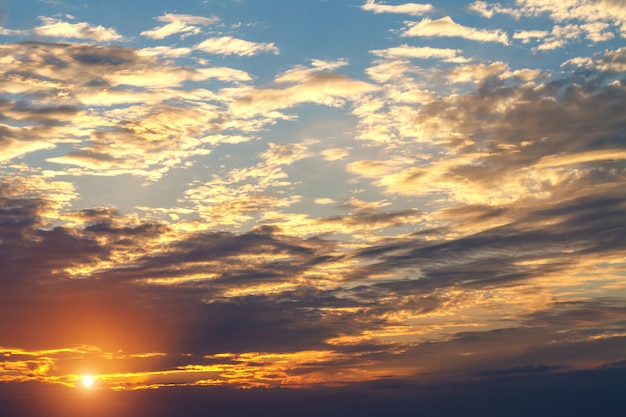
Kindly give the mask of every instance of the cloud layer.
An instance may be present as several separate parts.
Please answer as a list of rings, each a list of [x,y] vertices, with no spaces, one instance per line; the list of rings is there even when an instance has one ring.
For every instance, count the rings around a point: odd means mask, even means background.
[[[0,46],[0,266],[0,382],[78,387],[84,373],[93,372],[99,387],[118,391],[215,388],[340,387],[368,392],[391,387],[436,387],[476,380],[487,387],[495,379],[556,381],[568,375],[605,375],[623,365],[626,317],[624,273],[626,246],[626,113],[625,48],[610,42],[623,35],[622,6],[611,1],[552,4],[526,1],[503,5],[478,1],[459,12],[428,4],[387,4],[369,0],[357,7],[332,6],[352,17],[380,19],[379,40],[355,44],[355,56],[305,56],[284,56],[291,47],[287,37],[266,37],[271,23],[237,22],[213,13],[163,13],[129,35],[104,26],[67,22],[57,15],[38,19],[43,24],[30,29],[1,29],[10,40]],[[540,55],[575,43],[581,47],[562,55]],[[533,19],[548,19],[554,27],[524,26]],[[35,33],[46,40],[22,41]]]

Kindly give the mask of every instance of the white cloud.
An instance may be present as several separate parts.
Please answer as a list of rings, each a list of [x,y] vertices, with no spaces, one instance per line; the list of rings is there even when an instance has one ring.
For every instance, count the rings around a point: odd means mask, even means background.
[[[158,47],[144,48],[138,51],[139,54],[146,56],[157,57],[177,58],[188,55],[192,52],[191,48],[184,47],[176,48],[168,46],[156,46]]]
[[[115,29],[92,25],[85,22],[80,22],[72,23],[49,17],[40,16],[41,25],[29,30],[13,30],[4,28],[0,28],[0,35],[26,36],[37,35],[35,36],[64,39],[83,39],[101,42],[119,41],[125,39]]]
[[[385,58],[419,58],[426,59],[430,58],[443,59],[454,59],[462,50],[446,48],[420,47],[415,47],[405,44],[398,47],[395,47],[382,50],[374,50],[370,52],[377,56]]]
[[[207,26],[218,22],[220,18],[214,17],[207,17],[179,14],[166,14],[155,19],[161,22],[166,22],[167,24],[148,30],[141,32],[141,35],[153,39],[163,39],[166,37],[179,33],[186,35],[193,35],[201,33],[202,29],[198,26]]]
[[[523,43],[528,43],[532,39],[545,38],[549,33],[548,31],[540,30],[524,30],[522,31],[518,31],[513,34],[513,38],[516,39],[522,40]]]
[[[545,0],[517,0],[518,9],[503,8],[499,4],[489,5],[483,1],[477,1],[470,5],[470,10],[477,12],[488,18],[492,17],[495,13],[508,14],[516,18],[521,16],[536,17],[542,15],[547,15],[562,28],[574,25],[578,26],[581,31],[586,33],[585,38],[593,42],[605,41],[615,37],[615,29],[619,32],[622,37],[626,37],[626,3],[622,0],[563,0],[559,1]],[[547,43],[536,49],[545,50],[551,50],[569,43],[568,38],[555,36],[545,41]],[[523,38],[524,42],[528,42],[528,38]]]
[[[94,26],[85,22],[71,23],[49,18],[42,17],[43,26],[40,26],[34,29],[35,34],[42,36],[64,38],[87,39],[106,42],[108,41],[121,40],[122,36],[113,29],[100,26]]]
[[[361,6],[361,9],[372,12],[376,14],[385,13],[392,13],[414,15],[416,16],[425,14],[433,10],[435,8],[430,4],[407,3],[399,5],[387,5],[375,2],[375,0],[367,0],[365,4]]]
[[[484,1],[478,0],[468,6],[468,9],[481,15],[486,18],[490,19],[497,13],[503,14],[507,14],[517,19],[521,16],[521,12],[515,9],[502,7],[499,3],[497,3],[490,5]]]
[[[257,43],[244,40],[227,36],[207,39],[195,46],[195,47],[207,53],[225,55],[230,55],[251,56],[259,53],[270,52],[268,53],[278,54],[279,50],[274,43]]]
[[[454,22],[451,17],[447,16],[437,20],[433,20],[426,18],[419,22],[408,22],[408,28],[403,32],[401,36],[406,37],[458,37],[481,42],[498,42],[506,45],[509,43],[507,34],[501,30],[490,30],[467,27]]]
[[[546,37],[543,43],[536,48],[536,50],[545,51],[561,48],[571,41],[580,37],[582,30],[580,26],[572,24],[567,25],[558,25],[554,26],[549,36]]]

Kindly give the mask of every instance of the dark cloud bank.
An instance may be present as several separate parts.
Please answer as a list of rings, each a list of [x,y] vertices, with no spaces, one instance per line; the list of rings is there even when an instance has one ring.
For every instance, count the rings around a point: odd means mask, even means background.
[[[431,386],[422,386],[401,380],[375,381],[367,384],[341,388],[295,390],[291,389],[265,389],[237,390],[226,388],[168,388],[136,392],[79,392],[59,387],[31,384],[0,384],[0,414],[13,417],[112,416],[129,417],[138,415],[156,417],[176,416],[187,417],[221,416],[225,417],[246,415],[286,417],[295,415],[304,417],[377,416],[403,417],[408,416],[500,416],[518,417],[533,416],[543,417],[563,415],[573,417],[600,416],[615,417],[624,415],[626,408],[623,399],[623,388],[626,383],[626,370],[622,367],[541,375],[542,366],[521,369],[527,376],[508,377],[504,375],[488,380]]]

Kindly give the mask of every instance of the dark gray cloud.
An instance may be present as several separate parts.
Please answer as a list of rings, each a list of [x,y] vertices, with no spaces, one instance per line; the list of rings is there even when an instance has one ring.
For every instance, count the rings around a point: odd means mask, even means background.
[[[437,417],[454,415],[479,416],[503,413],[512,417],[523,417],[530,414],[540,417],[546,417],[558,414],[579,417],[600,414],[610,417],[617,417],[623,414],[622,388],[626,378],[622,370],[590,370],[592,371],[520,376],[513,378],[502,377],[492,380],[424,386],[410,380],[384,379],[346,387],[336,387],[332,389],[265,389],[237,390],[225,388],[204,388],[200,387],[168,388],[135,392],[98,392],[99,407],[93,407],[93,399],[62,387],[30,383],[0,385],[0,413],[19,417],[30,417],[45,414],[51,417],[74,415],[108,416],[113,414],[121,417],[143,415],[158,417],[175,414],[196,417],[216,412],[226,417],[248,414],[279,417],[297,415],[312,417],[322,414],[330,417],[347,416],[413,415],[422,413]]]
[[[502,369],[481,371],[475,374],[477,376],[482,376],[491,377],[512,375],[529,374],[538,374],[550,372],[559,371],[565,368],[561,366],[550,366],[541,364],[539,365],[529,365],[518,367]]]
[[[508,283],[540,276],[567,267],[571,261],[592,256],[607,256],[623,252],[626,247],[626,226],[623,221],[626,216],[626,202],[617,189],[605,194],[587,196],[556,203],[549,208],[538,207],[533,210],[529,209],[515,220],[504,225],[486,229],[471,235],[440,241],[422,239],[417,234],[413,240],[406,239],[400,243],[368,248],[361,251],[358,256],[369,259],[376,258],[381,260],[354,272],[353,279],[411,266],[420,268],[424,276],[411,282],[401,282],[396,285],[404,287],[442,287],[456,285],[504,285]],[[478,212],[480,217],[486,212],[491,217],[506,214],[507,210],[486,207]],[[521,261],[543,260],[547,258],[547,262],[534,266],[519,263]],[[476,214],[478,208],[474,206],[467,210]],[[466,217],[461,207],[457,212]]]

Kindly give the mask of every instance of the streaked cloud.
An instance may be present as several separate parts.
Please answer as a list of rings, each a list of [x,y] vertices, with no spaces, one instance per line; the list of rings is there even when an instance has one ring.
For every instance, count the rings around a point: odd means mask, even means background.
[[[279,54],[279,49],[272,43],[257,43],[231,37],[221,37],[217,38],[209,38],[196,45],[196,48],[211,54],[248,56],[255,55],[259,53],[268,53]]]
[[[407,28],[402,32],[401,36],[406,37],[459,37],[480,42],[495,42],[507,45],[509,42],[507,33],[502,30],[492,30],[480,29],[464,26],[453,21],[451,17],[447,16],[437,20],[425,18],[419,22],[407,22]]]
[[[325,69],[316,66],[310,69],[299,68],[288,72],[276,78],[275,82],[283,88],[264,88],[233,90],[234,100],[231,105],[231,110],[234,114],[248,117],[258,114],[270,114],[275,110],[288,108],[301,103],[313,103],[337,107],[343,105],[345,99],[350,98],[354,99],[363,94],[377,90],[378,86],[362,81],[353,79],[341,74],[323,71]]]
[[[391,48],[384,50],[377,50],[371,51],[374,55],[386,58],[419,58],[426,59],[430,58],[445,59],[451,59],[456,58],[461,51],[457,49],[424,47],[412,47],[405,44],[398,47]]]
[[[183,36],[196,35],[202,33],[202,28],[199,26],[209,26],[219,22],[219,18],[213,16],[209,17],[167,13],[155,19],[166,24],[156,27],[152,29],[141,32],[141,36],[159,40],[175,34],[180,34]]]
[[[425,14],[434,10],[434,7],[430,4],[407,3],[396,5],[389,5],[382,3],[377,3],[376,0],[366,0],[366,3],[359,7],[364,10],[370,11],[376,14],[383,13],[389,13],[406,14],[416,16]]]

